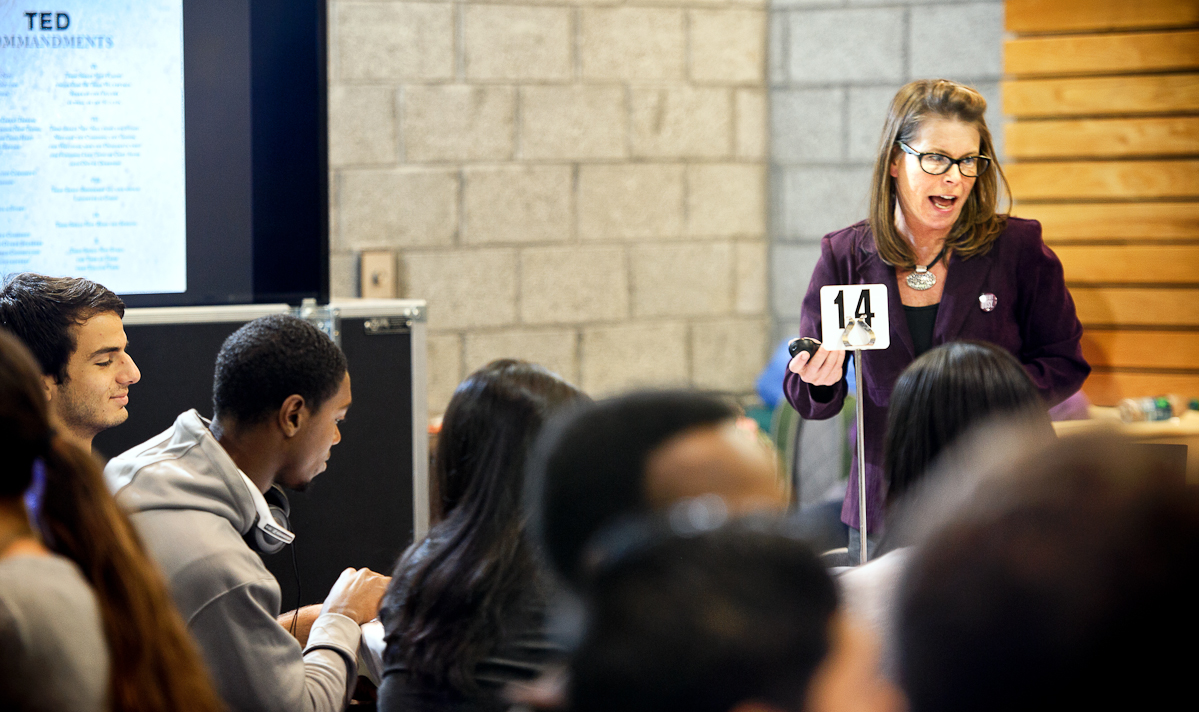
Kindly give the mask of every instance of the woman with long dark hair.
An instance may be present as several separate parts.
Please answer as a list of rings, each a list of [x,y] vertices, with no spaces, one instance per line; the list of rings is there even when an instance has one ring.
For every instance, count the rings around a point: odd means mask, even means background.
[[[526,455],[543,422],[554,412],[587,396],[540,366],[513,360],[499,360],[473,373],[459,386],[445,413],[433,467],[442,517],[425,538],[415,544],[400,558],[379,613],[386,629],[385,670],[379,693],[379,710],[413,712],[425,710],[493,710],[507,707],[500,694],[506,683],[533,679],[557,654],[543,632],[548,583],[539,570],[525,528],[521,505]]]
[[[0,470],[0,705],[3,709],[72,711],[81,710],[209,712],[222,709],[199,656],[155,566],[150,561],[132,527],[111,496],[92,457],[54,432],[49,422],[47,402],[40,372],[27,350],[11,335],[0,331],[0,450],[6,458]]]

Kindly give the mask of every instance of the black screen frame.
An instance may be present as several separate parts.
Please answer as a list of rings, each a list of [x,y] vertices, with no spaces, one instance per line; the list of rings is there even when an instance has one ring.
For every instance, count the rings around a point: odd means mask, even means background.
[[[129,307],[194,306],[254,303],[297,303],[310,298],[324,305],[329,299],[329,235],[326,72],[327,42],[325,0],[184,0],[183,9],[187,291],[178,293],[120,295]]]

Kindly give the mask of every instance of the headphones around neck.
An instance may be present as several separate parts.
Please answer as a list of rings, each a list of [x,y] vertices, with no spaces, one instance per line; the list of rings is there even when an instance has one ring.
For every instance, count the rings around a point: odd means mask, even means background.
[[[295,535],[291,532],[289,519],[290,509],[289,502],[283,490],[277,485],[272,485],[263,495],[262,499],[254,498],[257,512],[255,520],[250,529],[243,537],[252,550],[264,555],[275,554],[294,541]]]

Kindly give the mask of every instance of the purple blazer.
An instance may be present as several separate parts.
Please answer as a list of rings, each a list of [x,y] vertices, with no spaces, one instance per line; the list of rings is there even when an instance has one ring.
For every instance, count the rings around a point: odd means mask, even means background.
[[[951,257],[933,332],[932,345],[967,339],[986,341],[1007,349],[1019,359],[1049,407],[1077,392],[1091,370],[1080,352],[1082,328],[1064,281],[1062,263],[1042,241],[1039,222],[1011,217],[989,253],[963,260],[955,253]],[[870,533],[878,532],[882,520],[884,496],[883,442],[889,398],[900,374],[914,358],[914,349],[900,298],[894,269],[879,257],[869,225],[865,221],[823,237],[820,254],[803,303],[800,335],[821,337],[819,289],[827,285],[856,284],[886,284],[891,343],[887,349],[862,352],[864,425],[868,523]],[[788,370],[784,380],[784,393],[791,404],[805,419],[826,419],[839,413],[848,388],[844,378],[836,386],[812,387]],[[849,484],[842,510],[842,521],[858,529],[857,457],[854,453]],[[993,309],[985,312],[980,302],[981,295],[994,295]]]

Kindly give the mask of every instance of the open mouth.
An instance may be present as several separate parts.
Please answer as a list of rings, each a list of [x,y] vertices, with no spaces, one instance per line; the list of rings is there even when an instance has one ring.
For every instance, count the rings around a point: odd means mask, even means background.
[[[957,199],[955,196],[930,196],[929,199],[936,209],[943,211],[949,211],[953,209]]]

